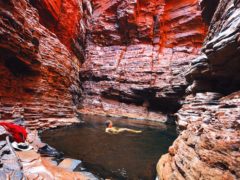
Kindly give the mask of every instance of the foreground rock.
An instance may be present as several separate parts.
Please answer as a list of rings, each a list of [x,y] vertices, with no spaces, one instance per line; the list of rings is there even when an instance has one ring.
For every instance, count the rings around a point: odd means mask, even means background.
[[[203,110],[205,115],[201,114],[197,115],[194,113],[195,120],[189,123],[186,130],[182,132],[174,143],[169,149],[169,153],[161,157],[161,158],[157,165],[158,175],[159,179],[163,180],[166,179],[222,179],[231,180],[240,178],[240,134],[240,113],[239,109],[240,105],[240,91],[220,99],[218,105],[214,104],[214,109],[211,104],[207,105],[204,103],[199,102],[198,108]],[[187,109],[197,113],[194,105],[192,110],[191,108]]]
[[[190,124],[193,122],[201,120],[205,118],[209,118],[210,120],[212,117],[212,113],[210,112],[216,112],[219,110],[220,104],[219,99],[224,96],[223,95],[219,93],[208,92],[204,93],[198,93],[194,95],[190,95],[185,98],[182,108],[176,113],[177,119],[176,123],[179,129],[179,130],[183,130],[187,129],[188,124]]]
[[[4,127],[0,126],[0,178],[3,179],[22,179],[24,176],[22,170],[22,166],[19,161],[18,157],[16,156],[15,152],[11,146],[10,147],[9,139],[7,139],[8,133],[5,129]]]
[[[44,157],[42,157],[37,153],[33,150],[29,150],[31,151],[21,152],[17,152],[17,154],[23,167],[22,171],[24,175],[27,179],[62,179],[60,180],[69,179],[79,179],[83,180],[90,179],[86,176],[85,176],[78,172],[73,172],[64,168],[56,166],[56,165],[51,162],[51,159]]]
[[[12,179],[16,180],[27,179],[60,179],[58,180],[77,179],[83,180],[92,179],[97,179],[93,174],[86,172],[72,172],[81,161],[69,159],[65,159],[57,166],[57,162],[53,161],[51,157],[46,156],[42,157],[39,153],[37,153],[39,146],[46,145],[40,141],[37,131],[28,131],[28,137],[27,141],[33,146],[33,149],[28,151],[15,151],[11,145],[9,139],[9,135],[7,131],[1,126],[0,127],[0,179]]]
[[[213,17],[206,40],[202,49],[202,55],[192,61],[191,67],[187,73],[186,77],[188,81],[193,84],[188,88],[188,92],[210,91],[219,92],[226,94],[236,91],[240,89],[240,80],[239,73],[240,67],[239,63],[240,47],[240,6],[240,2],[235,0],[222,0],[219,4]]]

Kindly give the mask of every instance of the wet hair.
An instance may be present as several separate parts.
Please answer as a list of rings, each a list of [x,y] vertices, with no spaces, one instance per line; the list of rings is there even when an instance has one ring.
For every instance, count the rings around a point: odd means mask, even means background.
[[[108,127],[111,123],[112,125],[112,121],[108,120],[106,121],[105,122],[106,127]]]

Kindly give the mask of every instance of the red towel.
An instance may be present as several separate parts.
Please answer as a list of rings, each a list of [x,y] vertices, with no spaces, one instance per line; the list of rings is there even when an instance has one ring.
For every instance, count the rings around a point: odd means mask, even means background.
[[[25,128],[21,126],[11,123],[5,122],[0,122],[0,126],[3,126],[12,136],[14,140],[15,141],[19,143],[21,142],[25,142],[25,141],[27,137],[27,132]]]

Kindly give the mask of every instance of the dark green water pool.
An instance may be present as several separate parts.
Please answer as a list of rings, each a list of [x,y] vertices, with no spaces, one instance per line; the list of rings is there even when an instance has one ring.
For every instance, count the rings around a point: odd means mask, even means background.
[[[81,118],[87,123],[65,128],[44,131],[42,135],[42,140],[59,150],[65,153],[65,157],[75,158],[83,161],[83,165],[90,171],[102,178],[117,179],[155,179],[156,175],[156,164],[162,154],[166,153],[169,147],[176,138],[176,134],[175,127],[171,126],[159,125],[156,127],[147,127],[142,125],[138,125],[132,120],[124,120],[108,118],[104,118],[96,116],[85,116]],[[113,120],[115,126],[120,127],[125,127],[143,130],[143,133],[139,134],[122,133],[122,134],[113,135],[105,133],[104,121],[108,119]]]

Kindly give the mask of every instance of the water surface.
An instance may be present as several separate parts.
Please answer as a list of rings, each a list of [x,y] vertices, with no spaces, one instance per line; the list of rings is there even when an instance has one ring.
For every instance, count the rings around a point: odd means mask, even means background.
[[[168,127],[164,125],[159,125],[158,128],[148,127],[137,125],[133,125],[132,121],[119,121],[119,119],[111,119],[114,121],[114,125],[120,127],[125,127],[143,130],[143,133],[139,134],[122,133],[122,134],[113,135],[105,133],[105,127],[103,121],[110,118],[100,118],[97,116],[86,116],[82,118],[87,122],[76,126],[45,131],[42,135],[42,140],[48,143],[59,150],[65,153],[65,157],[68,157],[82,160],[85,168],[90,171],[103,178],[118,179],[154,179],[156,175],[156,164],[162,154],[166,153],[169,147],[176,138],[176,134],[175,127]]]

